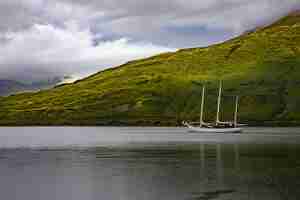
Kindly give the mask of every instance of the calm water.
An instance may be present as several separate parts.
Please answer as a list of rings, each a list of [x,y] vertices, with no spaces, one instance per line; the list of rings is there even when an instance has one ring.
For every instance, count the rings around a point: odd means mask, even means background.
[[[187,133],[183,128],[104,128],[56,127],[52,128],[42,127],[28,128],[0,128],[0,189],[1,199],[10,200],[128,200],[208,200],[212,199],[235,200],[275,200],[300,199],[300,128],[249,128],[242,134],[231,135]]]

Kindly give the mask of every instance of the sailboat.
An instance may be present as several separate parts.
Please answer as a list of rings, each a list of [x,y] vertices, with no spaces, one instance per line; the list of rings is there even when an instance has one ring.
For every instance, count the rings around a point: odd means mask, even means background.
[[[241,125],[237,123],[238,113],[238,104],[239,98],[240,97],[236,96],[235,104],[234,121],[232,122],[224,122],[220,120],[221,99],[222,93],[222,82],[220,81],[218,97],[217,108],[216,120],[215,123],[208,123],[203,121],[204,106],[205,92],[205,86],[203,86],[202,91],[201,109],[200,116],[200,121],[198,122],[189,122],[183,121],[183,125],[187,127],[190,131],[204,133],[238,133],[242,132],[242,128],[240,127]]]

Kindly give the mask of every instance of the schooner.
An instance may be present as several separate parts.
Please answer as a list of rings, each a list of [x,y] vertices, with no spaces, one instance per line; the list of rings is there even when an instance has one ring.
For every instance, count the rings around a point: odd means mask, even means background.
[[[183,125],[190,129],[190,130],[194,132],[211,133],[237,133],[242,132],[242,128],[239,125],[237,121],[238,117],[238,104],[239,98],[240,97],[236,96],[235,104],[234,121],[224,122],[220,120],[221,99],[222,93],[222,82],[220,81],[218,96],[217,106],[217,110],[216,119],[215,123],[210,123],[204,122],[203,118],[204,110],[205,89],[205,86],[203,86],[202,91],[201,107],[200,114],[200,121],[198,122],[189,122],[183,121]]]

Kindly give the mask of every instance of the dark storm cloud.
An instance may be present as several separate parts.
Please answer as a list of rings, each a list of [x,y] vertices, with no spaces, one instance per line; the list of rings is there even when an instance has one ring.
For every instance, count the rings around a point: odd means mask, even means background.
[[[178,48],[207,45],[225,40],[261,25],[272,22],[287,13],[300,7],[300,0],[158,0],[50,0],[0,0],[0,78],[13,78],[25,76],[31,78],[41,78],[54,75],[84,74],[89,73],[133,59],[151,55],[166,51],[172,51]]]

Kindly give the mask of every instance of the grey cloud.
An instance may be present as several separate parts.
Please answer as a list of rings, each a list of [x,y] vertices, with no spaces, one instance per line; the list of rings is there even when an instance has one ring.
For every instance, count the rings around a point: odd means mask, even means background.
[[[51,1],[43,0],[0,0],[0,32],[17,31],[21,31],[27,29],[36,24],[50,24],[63,25],[65,21],[72,20],[77,20],[84,21],[81,19],[86,19],[91,12],[87,6],[81,6],[77,4],[69,4],[71,3],[55,0]]]
[[[77,23],[67,23],[65,29],[51,25],[35,25],[29,29],[20,32],[8,33],[5,36],[7,40],[0,45],[0,79],[23,79],[35,77],[39,79],[50,76],[69,75],[75,75],[80,76],[113,66],[117,65],[132,59],[142,58],[148,56],[167,51],[171,51],[171,49],[149,43],[132,42],[126,38],[110,41],[99,40],[96,46],[93,41],[94,37],[92,33],[88,30],[81,30]]]
[[[108,66],[113,66],[129,60],[146,56],[165,51],[171,51],[177,48],[204,46],[214,43],[220,42],[240,34],[245,31],[275,20],[293,10],[300,8],[300,0],[150,0],[62,0],[0,0],[0,78],[25,76],[29,78],[56,75],[82,74],[94,72]]]
[[[172,32],[166,32],[165,28],[171,25],[180,28],[187,26],[205,26],[209,29],[223,29],[232,35],[240,33],[248,29],[264,23],[269,22],[300,6],[300,0],[214,0],[150,0],[88,0],[53,0],[49,1],[43,0],[9,0],[0,2],[0,31],[17,30],[27,28],[35,24],[54,24],[63,26],[65,21],[74,20],[78,21],[82,27],[89,27],[98,31],[104,32],[108,35],[120,35],[149,41],[154,40],[163,44],[165,40],[170,34],[175,36],[180,34],[180,30],[178,34],[174,28]],[[187,46],[191,42],[177,44],[175,40],[169,45],[181,47]],[[190,39],[186,38],[187,42]]]
[[[85,0],[64,0],[64,2],[75,4],[88,6],[96,12],[102,11],[106,15],[94,19],[91,25],[93,29],[113,35],[121,35],[141,40],[149,40],[161,44],[179,48],[193,46],[203,46],[208,44],[212,41],[217,42],[223,41],[222,33],[225,33],[226,38],[235,36],[243,32],[273,21],[295,9],[300,8],[300,0],[250,0],[187,0],[154,0],[150,1],[144,0],[117,0],[101,1],[91,0],[88,5]],[[182,34],[181,29],[190,26],[206,27],[206,36],[202,31],[198,35],[188,36]],[[220,30],[220,34],[213,33],[214,30]],[[166,30],[171,26],[173,27],[172,32]],[[175,28],[178,27],[178,32]]]

